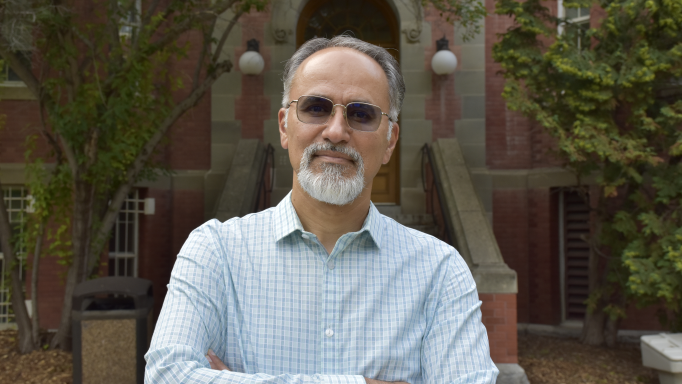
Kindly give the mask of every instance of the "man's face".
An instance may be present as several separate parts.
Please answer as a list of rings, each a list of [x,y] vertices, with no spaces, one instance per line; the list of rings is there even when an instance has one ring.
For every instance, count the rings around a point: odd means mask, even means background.
[[[361,178],[367,188],[364,192],[369,193],[373,180],[381,165],[388,162],[395,147],[398,136],[398,125],[393,123],[393,132],[390,142],[387,138],[388,130],[388,116],[382,116],[379,128],[373,132],[358,131],[350,128],[345,120],[342,107],[336,105],[334,113],[326,124],[306,124],[299,121],[296,114],[297,103],[292,103],[287,114],[285,108],[279,111],[279,126],[282,147],[289,150],[289,156],[298,182],[302,163],[309,165],[303,171],[313,175],[329,174],[334,176],[329,180]],[[376,61],[361,53],[348,48],[329,48],[316,53],[305,60],[297,70],[290,92],[290,100],[296,100],[303,95],[324,97],[333,101],[332,103],[345,105],[351,102],[366,102],[380,107],[382,111],[388,113],[389,109],[389,88],[385,73]],[[346,148],[342,151],[328,150],[329,146]],[[362,158],[353,160],[353,151]],[[359,169],[364,163],[364,173]]]

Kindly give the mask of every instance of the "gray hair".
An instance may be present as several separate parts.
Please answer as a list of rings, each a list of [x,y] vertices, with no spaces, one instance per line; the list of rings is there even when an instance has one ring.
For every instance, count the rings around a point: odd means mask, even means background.
[[[339,47],[350,48],[365,54],[372,58],[380,65],[387,77],[389,88],[389,133],[391,130],[392,122],[396,122],[403,102],[405,91],[405,84],[398,63],[386,49],[377,46],[347,35],[339,35],[331,39],[323,38],[315,38],[308,41],[299,48],[290,59],[286,62],[283,75],[284,89],[282,103],[282,107],[285,109],[290,101],[290,92],[294,77],[299,66],[309,57],[315,53],[324,49],[335,47]]]

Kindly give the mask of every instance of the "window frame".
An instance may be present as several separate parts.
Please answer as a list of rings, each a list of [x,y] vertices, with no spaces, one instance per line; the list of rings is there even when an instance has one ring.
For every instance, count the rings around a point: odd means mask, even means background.
[[[122,17],[119,21],[119,38],[122,39],[124,38],[129,39],[136,33],[136,29],[141,28],[142,0],[132,0],[135,1],[135,9],[137,13],[135,20],[130,20],[133,15],[129,15],[125,18]],[[121,4],[119,0],[119,5]]]
[[[578,26],[582,25],[587,24],[588,28],[590,27],[591,13],[591,8],[575,8],[580,15],[580,9],[587,9],[587,16],[580,16],[573,18],[567,20],[567,23],[573,24]],[[565,2],[562,0],[557,0],[557,17],[562,19],[567,17],[567,11],[563,4]],[[562,35],[564,31],[566,23],[560,23],[557,28],[558,30],[558,34]],[[577,47],[581,50],[581,37],[579,35]]]
[[[28,190],[24,185],[8,185],[3,187],[0,191],[5,202],[9,216],[10,224],[16,223],[21,224],[25,219],[25,213],[28,213],[28,209],[30,205]],[[9,279],[6,280],[7,275],[4,270],[6,265],[3,251],[0,248],[0,325],[15,324],[14,315],[10,313],[11,309],[11,303],[9,299],[10,292]],[[16,256],[19,263],[20,270],[23,271],[26,254],[25,250],[21,249],[16,251]],[[19,221],[12,221],[12,212],[19,212],[21,217]],[[11,191],[15,189],[19,189],[21,194],[20,197],[11,197]],[[20,201],[20,208],[12,208],[11,201]],[[20,274],[20,279],[24,280],[23,274]]]
[[[123,270],[123,274],[119,273],[119,259],[125,259],[125,265],[132,260],[133,264],[133,275],[129,277],[138,277],[139,251],[139,214],[145,210],[139,210],[139,204],[145,201],[139,199],[139,189],[132,191],[124,201],[117,215],[115,223],[112,229],[111,237],[108,250],[108,276],[128,276]],[[132,214],[133,220],[133,236],[132,252],[125,251],[119,251],[116,249],[119,244],[120,235],[119,231],[120,225],[126,223],[120,219],[122,214],[125,215]],[[127,248],[127,238],[124,243],[124,248]],[[111,269],[111,263],[113,263],[113,275]],[[112,252],[112,244],[114,249]]]

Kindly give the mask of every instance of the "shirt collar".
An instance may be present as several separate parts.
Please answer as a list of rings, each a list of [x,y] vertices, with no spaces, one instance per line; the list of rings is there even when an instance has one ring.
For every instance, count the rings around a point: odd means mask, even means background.
[[[274,217],[275,229],[274,227],[275,241],[277,242],[296,231],[304,232],[304,230],[291,201],[291,192],[289,192],[275,208]],[[368,214],[359,233],[368,232],[373,241],[378,248],[381,248],[381,242],[383,233],[381,215],[376,208],[370,201],[370,206]]]

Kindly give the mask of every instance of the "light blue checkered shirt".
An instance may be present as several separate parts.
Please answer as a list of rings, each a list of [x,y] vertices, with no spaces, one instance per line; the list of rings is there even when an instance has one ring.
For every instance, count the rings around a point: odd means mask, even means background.
[[[403,226],[383,215],[372,204],[361,231],[343,234],[329,255],[313,233],[305,232],[288,195],[277,207],[222,223],[213,219],[193,231],[180,251],[172,273],[167,295],[146,358],[146,383],[365,383],[364,378],[414,383],[495,383],[498,372],[490,357],[486,331],[481,322],[480,304],[474,282],[467,265],[455,249],[431,236]],[[212,370],[204,356],[210,347],[232,372]]]

